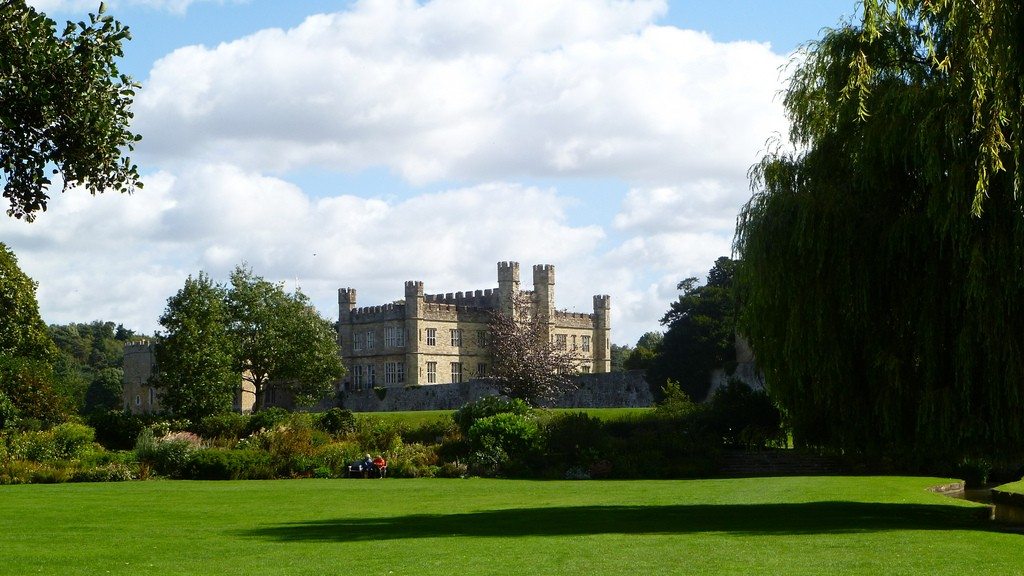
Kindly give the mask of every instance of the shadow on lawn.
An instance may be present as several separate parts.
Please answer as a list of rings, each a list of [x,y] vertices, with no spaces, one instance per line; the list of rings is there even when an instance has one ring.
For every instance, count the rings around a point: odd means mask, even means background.
[[[241,535],[279,541],[335,541],[340,542],[460,536],[485,537],[548,536],[613,534],[675,534],[709,532],[725,532],[737,534],[787,534],[850,533],[901,530],[991,529],[981,516],[985,509],[938,505],[839,502],[813,502],[809,503],[649,506],[612,506],[508,509],[443,515],[412,515],[376,518],[350,518],[282,524],[243,531]]]

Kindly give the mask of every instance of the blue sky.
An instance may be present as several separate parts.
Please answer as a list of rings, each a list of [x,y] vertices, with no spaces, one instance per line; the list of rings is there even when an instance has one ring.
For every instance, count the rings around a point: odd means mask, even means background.
[[[361,306],[400,299],[403,280],[424,280],[428,292],[450,292],[495,286],[495,262],[518,259],[527,273],[533,263],[552,263],[558,271],[557,306],[587,311],[594,293],[612,295],[614,342],[632,345],[643,332],[655,329],[681,278],[704,275],[717,256],[728,254],[736,213],[749,196],[745,174],[771,137],[786,131],[778,97],[792,51],[856,9],[853,0],[792,1],[520,0],[515,2],[367,0],[359,2],[299,1],[122,0],[108,3],[110,13],[133,29],[121,68],[144,84],[133,107],[143,140],[135,155],[147,186],[130,197],[108,194],[94,199],[76,190],[56,198],[36,222],[0,221],[0,233],[38,284],[41,312],[48,323],[110,319],[144,332],[154,332],[164,304],[190,274],[203,270],[218,279],[243,260],[267,278],[301,286],[327,318],[337,316],[336,288],[357,287]],[[94,2],[39,0],[32,3],[58,20],[79,19]]]

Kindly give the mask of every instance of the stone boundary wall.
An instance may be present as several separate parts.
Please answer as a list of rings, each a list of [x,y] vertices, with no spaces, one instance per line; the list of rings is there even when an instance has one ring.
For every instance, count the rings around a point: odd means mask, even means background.
[[[375,390],[345,391],[342,406],[355,412],[411,411],[422,410],[454,410],[469,402],[498,394],[496,387],[486,380],[474,380],[469,382],[450,384],[434,384],[402,388],[396,387],[383,389],[382,399]],[[655,402],[642,370],[632,371],[582,375],[578,377],[579,387],[550,404],[549,407],[566,408],[649,407]]]

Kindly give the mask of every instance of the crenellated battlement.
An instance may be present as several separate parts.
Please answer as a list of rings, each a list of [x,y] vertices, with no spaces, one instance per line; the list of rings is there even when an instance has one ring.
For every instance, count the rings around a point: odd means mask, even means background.
[[[389,320],[400,319],[404,316],[405,306],[403,303],[391,303],[389,304],[356,308],[351,311],[351,321],[362,323],[380,320]]]
[[[424,302],[430,304],[440,304],[451,305],[468,308],[479,308],[492,309],[498,306],[498,297],[499,289],[487,289],[452,293],[438,294],[424,294]]]
[[[124,353],[126,354],[147,353],[151,351],[154,345],[148,340],[135,340],[125,342],[124,347]]]
[[[593,298],[594,307],[595,311],[598,310],[610,310],[610,295],[595,295]]]

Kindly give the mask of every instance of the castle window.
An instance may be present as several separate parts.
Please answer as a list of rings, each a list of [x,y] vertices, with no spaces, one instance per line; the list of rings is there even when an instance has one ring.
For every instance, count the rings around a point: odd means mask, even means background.
[[[400,362],[387,362],[385,365],[385,384],[391,385],[398,384],[402,384],[404,381],[404,363]]]
[[[426,366],[427,374],[427,382],[431,384],[437,383],[437,362],[427,362]]]
[[[555,336],[556,340],[555,343],[557,348],[563,350],[567,349],[567,339],[565,334],[558,334]]]
[[[578,336],[574,335],[572,337],[572,350],[577,350],[577,337]]]
[[[450,329],[451,342],[451,346],[458,347],[462,345],[462,329]]]
[[[362,350],[364,345],[364,339],[362,334],[355,334],[353,341],[353,349],[357,351]]]
[[[366,380],[368,386],[373,386],[376,384],[375,377],[375,367],[372,363],[366,366]]]
[[[482,349],[487,347],[487,330],[477,330],[477,346]]]
[[[582,351],[587,352],[591,352],[591,337],[586,335],[582,337]]]
[[[436,328],[426,328],[426,344],[431,346],[436,345],[436,332],[437,332]]]
[[[478,378],[482,378],[486,377],[487,371],[487,363],[477,363],[477,371],[476,375]]]
[[[135,400],[135,405],[137,406],[141,406],[141,396],[137,394]]]
[[[155,389],[153,388],[149,388],[149,404],[151,408],[154,405],[155,401]]]
[[[374,331],[366,331],[366,349],[374,349]]]
[[[583,365],[581,368],[582,373],[591,373],[591,366],[589,365]]]
[[[361,390],[364,384],[364,367],[361,365],[357,365],[353,367],[354,375],[354,385],[357,390]]]
[[[452,362],[450,366],[451,368],[451,383],[458,383],[462,382],[462,364],[459,362]]]
[[[385,331],[385,347],[404,347],[405,343],[404,330],[400,327],[387,327]]]

